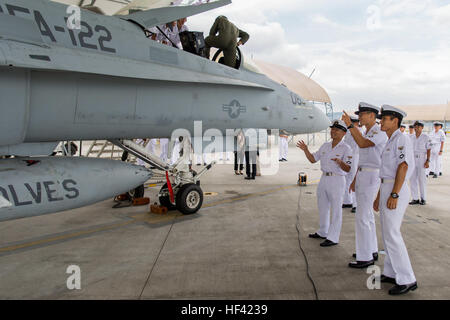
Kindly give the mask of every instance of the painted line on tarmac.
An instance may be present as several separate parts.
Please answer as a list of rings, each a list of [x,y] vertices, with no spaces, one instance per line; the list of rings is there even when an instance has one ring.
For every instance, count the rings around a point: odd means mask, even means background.
[[[147,218],[144,216],[148,214],[139,214],[131,216],[132,220],[128,220],[124,222],[110,224],[108,225],[96,228],[74,232],[70,232],[51,236],[36,240],[12,245],[4,247],[0,247],[0,257],[16,252],[21,252],[28,249],[33,249],[77,239],[84,237],[93,235],[97,233],[108,231],[144,222],[150,224],[158,224],[164,222],[168,222],[174,219],[180,218],[181,214],[177,214],[165,217],[159,216],[155,219]],[[281,191],[300,187],[296,185],[291,186],[285,186],[256,193],[252,193],[247,195],[229,199],[225,199],[220,201],[204,204],[202,208],[205,209],[233,203],[250,199],[256,197],[275,193]],[[315,183],[317,181],[312,181],[308,186]],[[181,222],[184,219],[180,219]]]
[[[0,248],[0,257],[8,253],[20,250],[27,249],[35,247],[41,247],[46,245],[58,243],[66,241],[70,239],[74,239],[82,237],[91,235],[97,233],[111,230],[127,226],[139,222],[135,220],[130,220],[125,222],[117,223],[102,227],[86,230],[53,236],[33,241],[31,241],[10,246]]]

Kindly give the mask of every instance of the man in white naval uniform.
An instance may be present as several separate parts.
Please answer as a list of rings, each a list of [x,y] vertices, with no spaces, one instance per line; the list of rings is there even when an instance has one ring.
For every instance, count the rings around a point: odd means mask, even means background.
[[[434,131],[429,136],[431,140],[431,155],[430,162],[431,160],[430,170],[430,175],[433,175],[433,178],[438,178],[438,175],[440,175],[441,165],[442,156],[444,148],[444,143],[446,139],[445,134],[441,129],[443,128],[443,124],[437,121],[434,125]]]
[[[359,159],[359,148],[350,131],[347,131],[346,136],[345,134],[344,142],[348,144],[351,148],[353,152],[352,167],[350,173],[346,177],[346,185],[343,202],[343,208],[352,208],[352,213],[356,212],[357,203],[356,198],[356,193],[350,190],[350,186],[355,178],[358,167]],[[359,125],[359,121],[358,117],[351,116],[351,120],[355,127],[361,130]]]
[[[413,205],[426,205],[426,169],[429,169],[431,150],[431,140],[427,134],[423,133],[424,123],[420,121],[416,121],[414,126],[415,128],[415,134],[412,139],[413,143],[413,148],[415,164],[415,168],[412,174],[410,182],[412,201],[408,204]],[[420,195],[418,194],[420,189]]]
[[[288,149],[288,140],[289,136],[287,135],[286,131],[282,130],[280,133],[279,138],[279,160],[280,162],[287,161]]]
[[[137,144],[145,149],[148,148],[145,145],[145,144],[147,140],[145,139],[136,139],[136,144]],[[136,161],[137,161],[137,165],[142,166],[146,166],[146,163],[142,160],[139,158],[137,158]],[[150,143],[149,141],[147,145]]]
[[[388,105],[383,105],[381,113],[381,128],[387,135],[389,139],[383,151],[380,170],[381,186],[373,206],[375,211],[380,211],[380,217],[383,240],[386,254],[384,262],[384,269],[381,278],[381,282],[392,283],[396,285],[389,290],[389,295],[395,295],[404,294],[410,291],[417,289],[417,283],[408,254],[407,249],[401,234],[401,227],[404,215],[409,202],[410,190],[407,183],[414,169],[414,161],[413,152],[407,142],[407,138],[399,131],[399,126],[406,113],[399,109]]]
[[[317,191],[318,206],[320,223],[320,229],[314,234],[310,234],[309,237],[319,239],[327,239],[319,245],[325,247],[337,245],[339,241],[342,224],[342,205],[345,186],[345,177],[351,169],[352,163],[352,149],[342,140],[347,130],[344,122],[340,120],[336,120],[331,127],[331,135],[332,141],[323,144],[319,150],[314,154],[310,153],[306,144],[302,141],[297,142],[297,147],[303,150],[308,160],[312,163],[320,161],[321,169],[323,173],[318,186]],[[330,208],[331,210],[331,225],[330,222]]]
[[[154,138],[150,140],[147,145],[146,148],[147,151],[154,155],[156,155],[156,148],[158,141],[158,139],[154,139]]]
[[[183,48],[179,34],[186,31],[189,31],[189,29],[186,24],[187,20],[187,18],[183,18],[178,20],[177,21],[177,26],[178,32],[179,33],[175,34],[175,43],[179,49],[183,49]]]
[[[374,261],[378,260],[378,245],[375,218],[372,204],[376,197],[379,187],[380,182],[379,175],[379,169],[381,162],[381,153],[387,141],[387,136],[376,123],[376,118],[379,112],[380,108],[367,103],[361,102],[356,113],[359,117],[360,123],[366,129],[363,134],[356,128],[352,125],[350,117],[344,112],[343,119],[360,149],[358,168],[356,176],[351,185],[351,190],[355,191],[358,205],[356,210],[355,219],[355,242],[356,252],[353,256],[356,260],[349,263],[349,267],[361,269],[374,264]]]
[[[181,47],[181,42],[177,43],[179,40],[179,33],[177,23],[176,21],[173,21],[160,26],[159,29],[162,30],[158,33],[157,40],[164,44],[180,49],[178,46],[179,44]]]
[[[160,159],[165,162],[167,162],[169,158],[168,157],[169,143],[169,139],[165,138],[161,138],[160,140],[160,144],[161,152]]]
[[[406,126],[402,124],[400,128],[400,130],[402,134],[406,134],[405,130],[406,132]]]

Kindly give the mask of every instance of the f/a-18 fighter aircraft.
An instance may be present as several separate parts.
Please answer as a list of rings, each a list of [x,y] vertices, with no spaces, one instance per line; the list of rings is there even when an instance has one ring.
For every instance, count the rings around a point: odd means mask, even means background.
[[[46,0],[0,0],[0,156],[15,156],[0,160],[0,221],[50,213],[81,207],[104,200],[132,189],[142,184],[152,176],[152,170],[119,161],[70,157],[48,157],[58,141],[91,140],[108,140],[167,174],[168,183],[160,190],[160,201],[187,214],[197,212],[202,204],[203,195],[199,178],[209,166],[197,174],[181,163],[170,165],[133,143],[131,139],[146,137],[171,137],[173,130],[183,128],[194,135],[194,121],[201,121],[203,130],[214,128],[224,133],[227,129],[242,128],[282,129],[298,134],[322,131],[329,125],[329,120],[321,110],[284,86],[259,73],[253,72],[243,67],[242,59],[235,69],[197,55],[149,40],[149,28],[229,4],[230,0],[220,0],[198,5],[174,6],[145,10],[119,16],[104,16],[101,11],[80,9],[79,30],[68,5]]]

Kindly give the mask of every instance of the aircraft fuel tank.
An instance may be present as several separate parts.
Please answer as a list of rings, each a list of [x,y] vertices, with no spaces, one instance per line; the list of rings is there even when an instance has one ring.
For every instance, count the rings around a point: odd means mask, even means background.
[[[0,160],[0,221],[15,219],[57,212],[81,207],[99,202],[131,190],[151,179],[152,173],[144,167],[134,165],[119,161],[88,158],[52,157],[39,157],[35,158],[19,158]]]

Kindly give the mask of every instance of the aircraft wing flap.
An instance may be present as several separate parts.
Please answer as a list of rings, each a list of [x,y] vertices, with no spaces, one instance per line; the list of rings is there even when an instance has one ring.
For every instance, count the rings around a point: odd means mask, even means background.
[[[159,8],[152,9],[131,14],[122,16],[122,18],[128,20],[132,20],[148,28],[163,24],[183,18],[188,17],[204,12],[212,10],[219,7],[225,6],[231,3],[231,0],[219,0],[208,3],[196,5],[184,6],[175,6]]]

